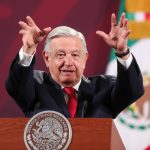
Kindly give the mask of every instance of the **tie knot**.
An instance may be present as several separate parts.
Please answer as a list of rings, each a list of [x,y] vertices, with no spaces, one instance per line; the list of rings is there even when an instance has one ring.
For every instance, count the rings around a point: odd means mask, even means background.
[[[66,87],[63,89],[66,94],[68,94],[68,96],[75,96],[75,89],[71,87]]]

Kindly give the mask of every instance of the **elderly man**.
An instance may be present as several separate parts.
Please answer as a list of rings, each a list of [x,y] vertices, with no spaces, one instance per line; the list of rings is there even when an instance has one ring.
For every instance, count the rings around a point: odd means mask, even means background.
[[[57,27],[53,30],[49,27],[40,30],[31,17],[27,16],[26,20],[27,22],[20,21],[19,24],[21,27],[20,33],[22,36],[23,45],[17,56],[11,65],[9,75],[6,84],[6,89],[20,107],[27,117],[31,117],[37,113],[46,110],[53,110],[61,113],[67,117],[98,117],[102,118],[106,117],[110,118],[114,118],[124,109],[144,94],[142,76],[135,59],[132,54],[131,54],[127,45],[128,36],[131,32],[127,27],[128,22],[123,13],[118,24],[116,22],[115,14],[112,14],[111,19],[111,30],[109,34],[99,31],[95,32],[103,38],[106,43],[111,47],[115,49],[115,53],[117,57],[117,64],[118,72],[117,77],[102,75],[85,78],[83,74],[88,56],[85,39],[83,34],[69,27],[63,26]],[[41,42],[45,37],[47,33],[49,33],[45,42],[44,50],[42,54],[46,65],[49,71],[48,74],[43,71],[34,70],[36,48],[39,42]]]

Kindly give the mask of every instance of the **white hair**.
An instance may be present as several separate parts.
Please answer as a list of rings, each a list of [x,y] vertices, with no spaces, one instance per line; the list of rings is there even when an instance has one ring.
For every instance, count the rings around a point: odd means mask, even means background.
[[[50,46],[51,40],[57,37],[69,37],[73,36],[71,37],[76,37],[80,39],[83,46],[83,49],[86,53],[87,51],[86,43],[84,35],[80,32],[79,32],[74,29],[67,26],[60,26],[55,28],[48,34],[48,35],[45,41],[44,50],[44,51],[48,51],[46,52],[50,51]]]

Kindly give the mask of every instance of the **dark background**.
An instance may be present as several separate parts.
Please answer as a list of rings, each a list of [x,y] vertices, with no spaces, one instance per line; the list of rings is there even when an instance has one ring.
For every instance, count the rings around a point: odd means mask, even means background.
[[[16,117],[23,116],[23,114],[19,108],[15,103],[11,97],[6,93],[5,86],[5,80],[6,80],[10,64],[22,45],[21,37],[18,33],[20,28],[18,24],[20,20],[24,21],[26,16],[30,15],[38,25],[42,28],[49,26],[54,27],[62,25],[66,25],[74,28],[81,32],[85,35],[88,49],[89,53],[89,57],[86,68],[85,72],[85,76],[100,74],[106,73],[105,72],[106,67],[109,60],[109,56],[110,48],[105,44],[103,40],[95,34],[96,30],[102,30],[108,33],[110,28],[110,17],[113,12],[117,14],[120,0],[24,0],[26,1],[18,0],[0,0],[0,117]],[[35,68],[47,71],[43,60],[41,56],[43,46],[42,42],[38,47],[36,55],[37,59]]]

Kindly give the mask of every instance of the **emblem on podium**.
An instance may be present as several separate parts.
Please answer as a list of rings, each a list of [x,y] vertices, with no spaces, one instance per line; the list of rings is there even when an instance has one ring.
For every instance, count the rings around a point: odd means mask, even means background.
[[[72,131],[71,126],[67,118],[61,114],[55,111],[45,111],[41,112],[32,117],[27,124],[24,131],[24,139],[25,145],[28,150],[66,150],[70,144],[72,137]]]

